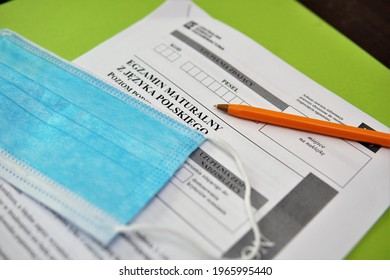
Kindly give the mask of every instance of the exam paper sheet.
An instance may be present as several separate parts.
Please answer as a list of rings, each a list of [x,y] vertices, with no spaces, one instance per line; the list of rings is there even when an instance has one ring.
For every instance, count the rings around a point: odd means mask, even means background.
[[[241,156],[250,179],[252,188],[252,207],[263,235],[263,246],[258,257],[265,259],[342,259],[389,205],[389,150],[378,147],[234,118],[216,110],[212,105],[220,103],[244,104],[388,132],[389,129],[306,77],[245,36],[208,16],[194,4],[186,1],[169,1],[148,17],[118,34],[76,60],[77,64],[134,97],[142,100],[207,135],[212,135],[227,140]],[[239,258],[241,250],[252,242],[252,234],[244,209],[244,186],[233,160],[217,147],[207,142],[192,154],[175,176],[133,222],[168,227],[179,231],[195,240],[197,245],[170,233],[158,231],[145,231],[120,236],[108,247],[104,248],[65,220],[23,194],[4,181],[0,180],[0,234],[7,242],[0,242],[0,257],[9,258],[144,259],[198,259],[214,257]]]

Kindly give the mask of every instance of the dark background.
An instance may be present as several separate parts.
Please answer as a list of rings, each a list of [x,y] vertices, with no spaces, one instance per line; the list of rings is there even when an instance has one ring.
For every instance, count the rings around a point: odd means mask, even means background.
[[[369,53],[389,69],[390,67],[390,57],[389,53],[390,47],[390,1],[386,0],[299,0],[299,2],[311,10],[358,45]]]

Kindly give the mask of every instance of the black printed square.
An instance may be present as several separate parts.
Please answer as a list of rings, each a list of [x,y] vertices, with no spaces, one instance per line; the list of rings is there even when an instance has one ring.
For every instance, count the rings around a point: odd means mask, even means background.
[[[381,146],[376,144],[367,143],[363,142],[358,142],[367,148],[368,149],[375,153],[381,148]],[[359,128],[369,129],[370,130],[374,130],[374,129],[367,125],[368,124],[362,123],[359,126]]]

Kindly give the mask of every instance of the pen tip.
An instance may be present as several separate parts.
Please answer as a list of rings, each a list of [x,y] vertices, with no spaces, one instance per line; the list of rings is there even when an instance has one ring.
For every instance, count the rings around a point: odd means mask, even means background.
[[[216,107],[216,108],[225,112],[229,111],[228,110],[228,104],[217,104],[213,106]]]

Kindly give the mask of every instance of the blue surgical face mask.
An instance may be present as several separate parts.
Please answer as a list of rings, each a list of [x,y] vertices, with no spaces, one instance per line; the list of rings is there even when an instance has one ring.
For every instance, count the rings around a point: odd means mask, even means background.
[[[204,136],[114,88],[85,72],[33,45],[14,33],[2,30],[0,34],[0,175],[15,186],[66,218],[104,244],[110,242],[117,232],[115,227],[129,223],[134,217],[167,182],[190,154],[195,149],[205,140]]]

